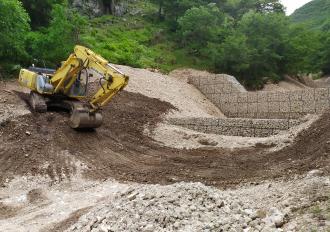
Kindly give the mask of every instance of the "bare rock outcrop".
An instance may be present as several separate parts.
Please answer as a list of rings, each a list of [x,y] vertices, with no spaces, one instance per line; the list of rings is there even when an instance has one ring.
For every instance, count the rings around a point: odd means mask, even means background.
[[[110,14],[118,16],[121,16],[128,12],[128,1],[108,0],[71,0],[71,5],[79,11],[84,14],[90,17],[94,17],[99,16],[106,14]]]

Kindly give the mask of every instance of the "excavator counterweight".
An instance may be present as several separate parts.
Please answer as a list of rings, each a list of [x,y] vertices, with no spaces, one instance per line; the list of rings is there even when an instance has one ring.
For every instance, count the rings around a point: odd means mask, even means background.
[[[31,107],[34,111],[42,113],[47,111],[50,108],[61,108],[70,112],[70,120],[69,124],[73,129],[88,128],[96,128],[102,125],[102,116],[100,112],[103,106],[107,105],[112,98],[128,84],[128,77],[102,57],[89,49],[78,45],[74,49],[74,51],[62,65],[56,70],[31,67],[32,68],[20,70],[19,81],[20,85],[30,89],[30,98],[29,102]],[[98,77],[99,89],[89,100],[87,93],[91,82],[89,78],[93,77],[92,72],[96,73]]]

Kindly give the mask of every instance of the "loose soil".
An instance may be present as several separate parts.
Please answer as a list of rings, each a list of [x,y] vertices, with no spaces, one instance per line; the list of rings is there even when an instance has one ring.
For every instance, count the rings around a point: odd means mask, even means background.
[[[154,98],[147,97],[141,94],[123,91],[103,110],[104,122],[101,128],[91,131],[74,131],[67,125],[68,114],[60,112],[48,112],[44,114],[33,113],[10,121],[0,127],[0,170],[1,174],[0,181],[2,185],[16,175],[47,175],[55,182],[71,178],[81,166],[84,166],[84,175],[88,178],[100,180],[114,178],[120,181],[132,181],[142,183],[156,183],[165,184],[173,182],[184,181],[202,182],[206,184],[221,187],[225,187],[245,182],[252,182],[301,174],[313,169],[324,169],[325,174],[329,174],[330,148],[330,113],[326,113],[309,129],[301,133],[292,145],[280,151],[269,153],[268,148],[260,146],[250,148],[233,150],[216,148],[206,148],[187,150],[183,150],[166,147],[161,145],[143,133],[145,126],[152,127],[156,125],[169,110],[176,110],[171,104]],[[27,94],[21,93],[20,96],[23,100],[27,98]]]

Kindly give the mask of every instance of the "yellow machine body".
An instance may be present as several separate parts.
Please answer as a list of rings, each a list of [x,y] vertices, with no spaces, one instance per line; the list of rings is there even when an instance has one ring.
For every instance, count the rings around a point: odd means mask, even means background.
[[[38,74],[34,72],[30,71],[26,69],[21,69],[19,75],[19,84],[24,87],[28,88],[32,91],[37,91],[36,84],[36,82]]]
[[[74,128],[94,128],[100,126],[102,118],[98,111],[104,106],[121,90],[128,84],[128,77],[102,57],[85,47],[76,45],[74,51],[62,65],[56,70],[45,69],[39,68],[21,69],[19,76],[19,84],[31,90],[31,97],[30,104],[37,110],[44,111],[46,103],[56,103],[56,106],[65,106],[71,110],[71,126]],[[87,99],[87,90],[89,83],[89,74],[83,81],[82,74],[84,70],[88,73],[87,70],[94,70],[100,77],[98,82],[100,87],[91,99]],[[80,104],[75,100],[81,100],[85,98],[89,105]]]

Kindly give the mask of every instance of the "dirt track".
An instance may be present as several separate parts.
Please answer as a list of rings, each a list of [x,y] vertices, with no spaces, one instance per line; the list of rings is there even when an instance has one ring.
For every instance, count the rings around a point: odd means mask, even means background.
[[[145,126],[154,126],[166,112],[174,107],[168,103],[135,93],[123,92],[103,111],[104,119],[104,125],[95,131],[74,131],[67,126],[67,114],[58,112],[49,112],[45,114],[31,114],[9,122],[0,127],[1,140],[0,159],[1,184],[15,175],[40,174],[47,174],[55,181],[59,181],[64,178],[70,178],[77,170],[77,160],[88,166],[85,172],[86,177],[94,179],[104,179],[113,177],[121,181],[133,181],[143,183],[167,183],[181,181],[200,181],[207,184],[223,187],[244,182],[252,182],[280,177],[290,177],[294,174],[301,174],[316,168],[324,168],[325,173],[329,173],[330,149],[330,113],[326,114],[307,131],[299,135],[293,145],[281,151],[269,154],[264,146],[232,151],[230,150],[209,148],[189,150],[181,150],[164,147],[143,134]],[[13,97],[9,102],[19,104],[25,104],[19,98]],[[26,95],[20,94],[21,99],[25,99]]]

